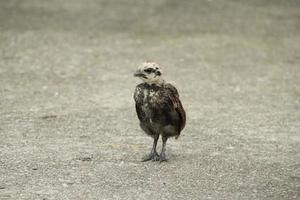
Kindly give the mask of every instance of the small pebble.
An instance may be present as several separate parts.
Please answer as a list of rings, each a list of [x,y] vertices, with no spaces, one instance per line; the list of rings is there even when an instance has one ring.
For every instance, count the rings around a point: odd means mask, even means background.
[[[42,116],[41,119],[52,119],[57,118],[57,115],[44,115],[46,116]]]
[[[92,161],[92,158],[90,157],[82,157],[84,158],[80,158],[79,160],[84,161]]]

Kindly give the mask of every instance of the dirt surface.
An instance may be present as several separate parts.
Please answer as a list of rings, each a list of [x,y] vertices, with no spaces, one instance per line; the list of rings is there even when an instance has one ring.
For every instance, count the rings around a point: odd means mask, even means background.
[[[209,0],[203,1],[163,0],[151,1],[129,0],[112,1],[96,0],[26,0],[0,0],[0,199],[137,199],[225,199],[248,200],[264,199],[281,200],[300,199],[300,0],[295,0]],[[146,60],[154,60],[164,68],[165,79],[177,86],[187,113],[187,126],[178,140],[170,139],[167,148],[168,163],[152,162],[140,163],[142,156],[150,151],[152,141],[139,128],[132,97],[135,86],[139,81],[132,76],[138,64]]]

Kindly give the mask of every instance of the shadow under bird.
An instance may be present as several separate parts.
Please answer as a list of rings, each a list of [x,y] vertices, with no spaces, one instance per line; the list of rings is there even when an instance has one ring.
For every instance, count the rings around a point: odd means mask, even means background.
[[[177,139],[185,126],[186,120],[186,115],[179,97],[177,89],[172,85],[164,80],[162,76],[162,70],[155,62],[147,62],[139,66],[134,76],[139,78],[144,82],[137,85],[134,93],[134,97],[137,115],[140,122],[140,126],[143,131],[154,139],[153,146],[150,153],[143,157],[142,161],[147,161],[151,160],[156,161],[167,161],[165,153],[166,149],[166,143],[169,137],[174,137]],[[162,139],[162,149],[160,154],[158,154],[156,148],[158,140],[161,135]]]

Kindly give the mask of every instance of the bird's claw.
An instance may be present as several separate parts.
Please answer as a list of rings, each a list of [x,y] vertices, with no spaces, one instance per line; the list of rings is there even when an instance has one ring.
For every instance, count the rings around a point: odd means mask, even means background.
[[[151,161],[149,160],[155,161],[159,161],[160,160],[160,156],[156,153],[151,153],[147,155],[142,158],[142,162]]]
[[[159,160],[160,162],[164,162],[168,160],[167,159],[164,153],[159,156]]]

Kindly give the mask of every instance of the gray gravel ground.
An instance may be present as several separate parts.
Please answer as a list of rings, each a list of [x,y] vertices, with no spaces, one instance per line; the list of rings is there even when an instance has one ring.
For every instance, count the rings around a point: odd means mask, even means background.
[[[245,200],[268,199],[277,200],[300,199],[300,0],[295,0],[198,0],[161,0],[151,1],[129,0],[110,1],[98,0],[0,0],[0,199],[157,199],[204,199]],[[152,141],[139,129],[132,96],[135,86],[138,82],[132,75],[138,64],[145,60],[156,60],[164,69],[166,79],[174,83],[179,91],[188,116],[186,128],[179,140],[170,140],[167,149],[169,162],[160,164],[156,162],[140,163],[141,157],[150,150]]]

